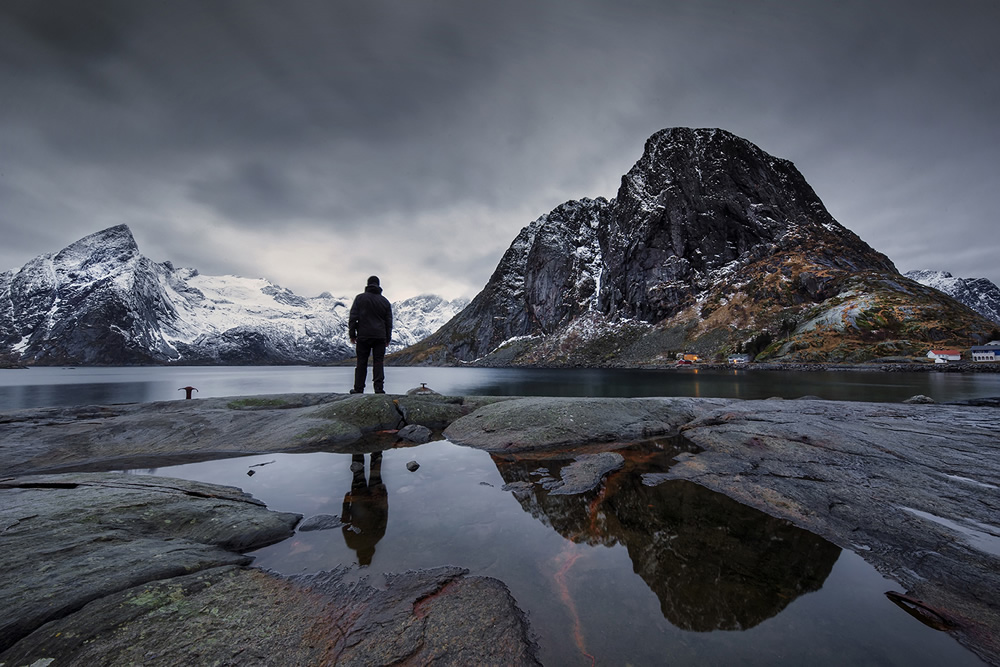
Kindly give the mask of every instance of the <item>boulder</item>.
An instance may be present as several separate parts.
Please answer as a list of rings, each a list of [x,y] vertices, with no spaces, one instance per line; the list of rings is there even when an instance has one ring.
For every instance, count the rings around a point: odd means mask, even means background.
[[[406,423],[391,396],[384,394],[365,395],[361,394],[356,394],[321,407],[313,412],[312,416],[353,425],[357,427],[363,432],[369,432],[390,429],[398,429]]]

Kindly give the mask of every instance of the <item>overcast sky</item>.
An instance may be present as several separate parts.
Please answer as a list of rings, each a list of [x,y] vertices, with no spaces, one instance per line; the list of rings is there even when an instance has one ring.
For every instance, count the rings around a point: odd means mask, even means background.
[[[672,126],[722,127],[795,164],[835,217],[904,270],[930,268],[1000,282],[996,192],[1000,184],[1000,5],[997,0],[802,0],[768,1],[573,0],[215,1],[2,0],[0,15],[0,270],[8,270],[108,226],[127,223],[145,256],[210,273],[264,277],[303,296],[356,294],[370,273],[379,274],[390,300],[431,292],[451,298],[478,294],[520,228],[568,199],[615,195],[622,176],[640,156],[647,136]]]

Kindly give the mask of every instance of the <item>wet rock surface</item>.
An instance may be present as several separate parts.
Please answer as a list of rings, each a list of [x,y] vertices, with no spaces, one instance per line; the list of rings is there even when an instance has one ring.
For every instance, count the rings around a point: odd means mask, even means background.
[[[81,473],[13,478],[0,481],[0,587],[6,600],[0,613],[0,650],[43,624],[80,609],[87,602],[141,584],[224,565],[247,564],[252,560],[241,552],[275,543],[292,535],[300,515],[272,512],[238,489],[165,478],[143,477],[111,473]]]
[[[534,647],[525,632],[526,622],[503,583],[494,579],[468,576],[464,569],[444,567],[389,576],[384,589],[362,582],[344,583],[345,569],[288,579],[253,568],[227,566],[134,587],[95,600],[76,613],[43,626],[0,656],[1,663],[21,665],[50,658],[56,664],[87,665],[269,665],[278,666],[426,664],[459,665],[536,665]]]

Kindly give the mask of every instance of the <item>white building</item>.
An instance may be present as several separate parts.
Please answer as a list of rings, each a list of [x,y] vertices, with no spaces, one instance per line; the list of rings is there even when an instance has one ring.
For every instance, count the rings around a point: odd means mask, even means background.
[[[928,358],[934,359],[935,363],[946,363],[950,361],[961,361],[961,352],[957,350],[932,350],[927,353]]]
[[[978,362],[1000,361],[1000,341],[991,341],[990,343],[980,346],[972,346],[971,353],[973,361]]]

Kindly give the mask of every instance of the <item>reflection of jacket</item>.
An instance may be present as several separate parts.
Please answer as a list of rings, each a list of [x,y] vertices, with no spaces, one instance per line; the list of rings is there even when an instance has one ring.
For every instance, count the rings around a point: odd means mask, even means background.
[[[392,319],[391,303],[381,293],[381,288],[376,285],[368,285],[363,293],[356,295],[351,308],[349,318],[349,337],[353,339],[359,338],[384,340],[387,345],[391,341]]]

